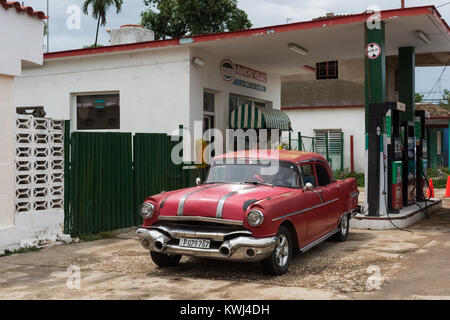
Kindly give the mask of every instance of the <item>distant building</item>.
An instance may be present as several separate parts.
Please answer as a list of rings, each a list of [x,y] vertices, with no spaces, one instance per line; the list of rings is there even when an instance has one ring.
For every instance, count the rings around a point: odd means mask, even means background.
[[[428,103],[416,103],[416,110],[424,110],[429,111],[431,118],[426,120],[427,131],[428,163],[429,168],[446,167],[450,167],[449,158],[449,133],[450,111],[440,107],[441,106]]]

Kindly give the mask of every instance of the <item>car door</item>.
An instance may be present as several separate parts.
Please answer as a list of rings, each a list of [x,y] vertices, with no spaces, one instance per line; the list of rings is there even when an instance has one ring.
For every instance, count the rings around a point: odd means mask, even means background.
[[[304,207],[303,218],[306,225],[306,232],[304,233],[307,243],[309,243],[319,238],[324,230],[323,221],[327,219],[326,212],[322,209],[323,203],[323,197],[317,187],[317,182],[314,167],[314,162],[308,162],[300,165],[303,187],[308,183],[312,184],[314,188],[312,191],[301,191],[302,195],[300,198]]]
[[[339,219],[341,211],[341,194],[340,186],[341,188],[341,183],[337,181],[333,181],[332,174],[329,169],[327,165],[320,162],[314,163],[317,180],[317,191],[321,194],[323,201],[323,205],[322,209],[324,213],[324,220],[320,222],[321,234],[325,234],[331,231],[337,227],[337,223]]]

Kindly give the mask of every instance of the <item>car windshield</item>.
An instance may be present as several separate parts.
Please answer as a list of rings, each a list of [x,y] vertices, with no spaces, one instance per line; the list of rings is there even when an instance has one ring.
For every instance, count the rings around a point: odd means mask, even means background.
[[[210,168],[206,182],[207,183],[243,183],[266,184],[277,186],[293,188],[299,188],[299,175],[295,164],[280,161],[270,163],[257,160],[247,160],[243,159],[235,161],[235,163],[213,163]]]

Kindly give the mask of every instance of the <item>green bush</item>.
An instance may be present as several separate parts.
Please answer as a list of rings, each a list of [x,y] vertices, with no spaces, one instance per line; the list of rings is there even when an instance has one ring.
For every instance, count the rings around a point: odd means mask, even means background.
[[[438,175],[437,169],[428,168],[427,172],[427,176],[432,178],[433,177],[437,177]]]
[[[444,178],[433,179],[433,187],[436,188],[446,188],[447,178],[448,177],[442,177]]]
[[[440,168],[441,170],[442,171],[448,175],[450,175],[450,169],[447,167],[442,167]]]
[[[344,180],[348,178],[354,178],[358,181],[357,182],[358,187],[364,187],[365,183],[365,180],[364,173],[356,172],[351,173],[349,169],[342,170],[344,171],[338,170],[334,171],[334,176],[335,178],[340,180]]]

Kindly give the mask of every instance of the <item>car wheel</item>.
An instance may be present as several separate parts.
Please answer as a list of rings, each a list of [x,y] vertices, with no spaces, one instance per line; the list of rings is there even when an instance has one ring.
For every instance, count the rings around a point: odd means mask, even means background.
[[[180,255],[170,255],[157,252],[150,252],[150,255],[154,263],[158,265],[160,267],[171,267],[176,266],[179,262],[182,256]]]
[[[349,215],[347,214],[342,216],[339,225],[339,231],[333,236],[333,240],[340,242],[346,241],[348,236],[349,230]]]
[[[266,272],[272,275],[281,275],[287,272],[289,268],[292,256],[292,238],[289,230],[285,226],[281,226],[278,232],[277,237],[275,248],[270,257],[263,261],[263,267]]]

